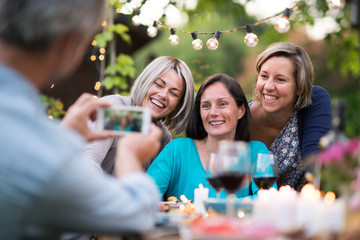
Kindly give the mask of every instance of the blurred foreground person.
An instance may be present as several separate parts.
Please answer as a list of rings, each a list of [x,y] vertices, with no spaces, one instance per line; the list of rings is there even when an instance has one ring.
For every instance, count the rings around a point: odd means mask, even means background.
[[[115,178],[99,174],[90,161],[82,156],[82,148],[86,141],[114,137],[110,132],[95,132],[88,128],[87,120],[99,107],[109,105],[88,94],[83,94],[69,110],[60,127],[48,119],[40,101],[39,90],[71,73],[81,61],[88,45],[101,22],[105,6],[105,0],[0,0],[0,99],[0,153],[0,239],[44,239],[54,238],[64,231],[114,233],[124,231],[142,231],[150,229],[154,224],[158,201],[160,197],[157,187],[151,178],[143,173],[142,164],[150,159],[160,148],[161,130],[152,125],[150,135],[142,136],[136,134],[125,137],[118,144],[119,152],[115,160]]]

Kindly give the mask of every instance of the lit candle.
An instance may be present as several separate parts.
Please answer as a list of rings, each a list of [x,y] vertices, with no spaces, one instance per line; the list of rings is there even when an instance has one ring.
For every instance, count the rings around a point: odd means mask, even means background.
[[[208,188],[204,188],[202,184],[199,184],[199,188],[196,188],[194,191],[194,203],[195,211],[196,213],[200,213],[204,215],[206,214],[206,210],[204,204],[204,203],[208,198],[209,190]]]
[[[340,232],[343,230],[345,218],[345,203],[343,199],[335,199],[335,195],[333,192],[329,192],[325,194],[323,203],[322,214],[322,224],[321,231],[324,232]]]
[[[300,197],[298,203],[298,210],[297,214],[298,226],[305,229],[306,236],[310,236],[318,233],[321,228],[322,214],[322,204],[320,200],[321,195],[319,190],[317,190],[313,184],[307,184],[301,189]]]
[[[275,199],[278,205],[276,215],[276,225],[277,229],[281,232],[290,232],[297,228],[297,224],[295,216],[297,212],[296,210],[297,206],[297,192],[288,185],[286,186],[282,186],[279,190],[278,194],[277,195],[277,199]]]

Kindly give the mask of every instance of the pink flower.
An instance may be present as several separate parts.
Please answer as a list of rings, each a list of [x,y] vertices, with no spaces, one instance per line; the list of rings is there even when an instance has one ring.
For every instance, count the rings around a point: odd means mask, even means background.
[[[331,162],[334,161],[341,163],[343,160],[345,156],[346,152],[346,146],[344,143],[340,142],[335,142],[330,148],[325,150],[320,153],[320,157],[319,155],[322,164],[326,164]]]
[[[347,146],[347,151],[353,156],[355,156],[360,153],[360,139],[354,139],[350,140]]]

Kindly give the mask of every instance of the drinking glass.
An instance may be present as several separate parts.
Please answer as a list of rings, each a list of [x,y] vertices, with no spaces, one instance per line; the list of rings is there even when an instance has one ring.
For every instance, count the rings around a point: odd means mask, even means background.
[[[250,173],[250,169],[251,163],[249,146],[246,142],[238,141],[221,141],[219,147],[217,162],[217,173],[227,193],[226,202],[226,211],[228,216],[234,216],[235,210],[235,203],[236,197],[235,193],[242,185],[244,181]]]
[[[278,167],[275,155],[271,154],[267,154],[259,153],[254,164],[252,177],[255,183],[259,189],[266,189],[266,190],[272,187],[276,180],[278,171]]]
[[[211,153],[207,162],[206,167],[206,177],[210,185],[215,189],[216,193],[216,199],[219,199],[221,190],[224,188],[221,181],[220,180],[216,171],[216,162],[218,155],[215,153]]]

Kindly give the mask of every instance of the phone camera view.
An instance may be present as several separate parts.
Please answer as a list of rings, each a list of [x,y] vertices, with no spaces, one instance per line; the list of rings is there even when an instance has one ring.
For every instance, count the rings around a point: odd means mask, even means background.
[[[104,129],[123,132],[140,132],[142,128],[142,112],[125,111],[121,110],[118,111],[113,109],[108,108],[104,108]]]

